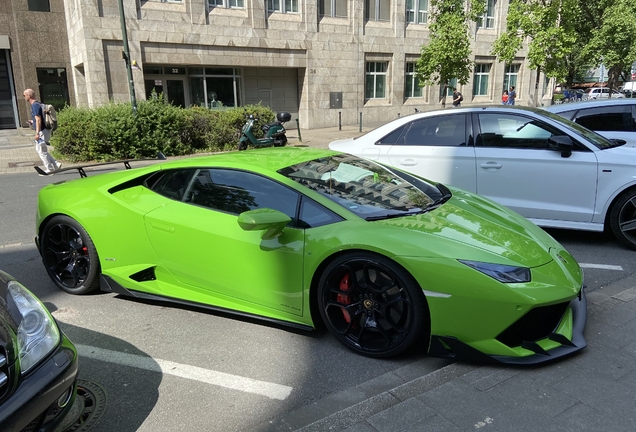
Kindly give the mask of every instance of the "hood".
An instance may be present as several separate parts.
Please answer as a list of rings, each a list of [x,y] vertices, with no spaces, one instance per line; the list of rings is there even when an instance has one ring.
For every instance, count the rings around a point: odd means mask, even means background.
[[[397,227],[450,240],[455,246],[450,252],[453,258],[524,266],[531,268],[546,264],[553,259],[550,249],[563,249],[554,239],[534,224],[516,213],[487,199],[465,192],[453,190],[454,195],[452,199],[437,209],[421,215],[387,220],[381,222]],[[407,235],[415,241],[420,242],[420,236]]]
[[[340,151],[347,152],[344,150],[351,148],[351,146],[355,144],[356,140],[353,138],[349,138],[345,139],[341,139],[333,141],[329,144],[329,149],[336,151]]]

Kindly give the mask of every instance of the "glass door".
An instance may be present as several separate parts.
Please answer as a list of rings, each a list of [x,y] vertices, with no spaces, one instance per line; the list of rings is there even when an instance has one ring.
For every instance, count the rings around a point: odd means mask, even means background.
[[[187,106],[186,104],[185,79],[181,78],[177,79],[171,78],[166,80],[166,84],[167,98],[169,102],[173,105],[178,106],[184,108]]]

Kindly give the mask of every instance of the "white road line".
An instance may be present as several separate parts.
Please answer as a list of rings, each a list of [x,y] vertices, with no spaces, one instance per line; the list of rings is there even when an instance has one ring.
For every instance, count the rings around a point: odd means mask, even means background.
[[[261,381],[202,368],[159,359],[130,354],[84,345],[75,345],[80,357],[89,358],[111,363],[162,373],[240,391],[264,396],[271,399],[284,400],[289,396],[293,388],[287,386]]]
[[[579,262],[580,267],[585,268],[605,269],[606,270],[616,270],[621,271],[623,270],[622,266],[608,265],[600,264],[580,263]]]

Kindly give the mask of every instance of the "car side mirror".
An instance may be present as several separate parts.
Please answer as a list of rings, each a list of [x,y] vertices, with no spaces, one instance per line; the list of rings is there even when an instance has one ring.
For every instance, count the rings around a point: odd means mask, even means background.
[[[570,157],[572,153],[573,147],[573,143],[570,137],[565,135],[560,135],[556,136],[552,136],[548,138],[548,142],[549,148],[561,152],[561,157],[566,158]]]
[[[238,223],[241,228],[246,231],[266,230],[262,237],[263,240],[269,240],[279,237],[287,224],[291,221],[290,217],[280,211],[268,208],[262,208],[244,212],[239,215],[238,219]]]

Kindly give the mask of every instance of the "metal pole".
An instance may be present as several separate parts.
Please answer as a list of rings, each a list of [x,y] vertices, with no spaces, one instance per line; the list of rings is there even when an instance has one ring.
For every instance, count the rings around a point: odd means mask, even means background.
[[[136,115],[137,110],[137,106],[134,87],[134,82],[132,72],[130,56],[124,12],[123,0],[118,0],[119,5],[120,19],[122,31],[122,35],[124,51],[124,59],[126,64],[128,81],[131,101],[133,111]]]
[[[339,130],[342,130],[341,117],[341,112],[339,112],[338,115],[339,119],[338,122]]]
[[[303,143],[302,142],[302,140],[301,131],[299,125],[299,120],[297,117],[296,121],[297,125],[298,138],[299,142]]]
[[[362,132],[362,112],[360,112],[359,115],[360,119],[359,120],[359,132]]]

